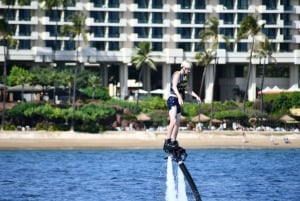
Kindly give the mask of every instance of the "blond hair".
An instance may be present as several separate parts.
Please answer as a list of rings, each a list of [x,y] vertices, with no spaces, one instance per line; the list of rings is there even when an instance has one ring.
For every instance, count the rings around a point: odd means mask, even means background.
[[[181,64],[181,68],[186,68],[191,69],[193,65],[192,64],[190,61],[186,60],[184,60]]]

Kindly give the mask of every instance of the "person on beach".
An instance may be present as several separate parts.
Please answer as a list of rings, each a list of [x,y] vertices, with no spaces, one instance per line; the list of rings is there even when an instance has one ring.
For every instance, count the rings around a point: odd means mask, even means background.
[[[170,121],[167,130],[167,139],[165,140],[163,149],[167,152],[170,150],[176,149],[179,146],[177,141],[177,137],[178,131],[180,124],[181,110],[181,106],[183,103],[185,97],[185,93],[186,89],[188,89],[188,93],[194,97],[195,97],[197,101],[201,102],[200,98],[196,93],[189,89],[188,84],[188,75],[190,72],[192,67],[192,63],[186,60],[182,62],[180,70],[174,72],[171,79],[170,94],[168,99],[167,100],[167,105],[169,112],[169,117]]]

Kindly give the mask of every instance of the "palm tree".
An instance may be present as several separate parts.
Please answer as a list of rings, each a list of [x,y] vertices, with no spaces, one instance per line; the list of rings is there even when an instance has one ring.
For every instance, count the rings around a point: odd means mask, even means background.
[[[264,86],[265,68],[266,61],[269,59],[273,60],[276,64],[277,61],[276,58],[272,56],[272,49],[271,44],[268,39],[267,37],[266,37],[264,42],[259,42],[254,48],[254,58],[259,57],[257,58],[263,59],[262,74],[261,87],[260,85],[261,92]],[[261,93],[261,101],[260,106],[261,112],[263,112],[263,93]]]
[[[215,17],[210,17],[205,24],[206,28],[199,33],[201,39],[200,44],[204,46],[204,49],[206,49],[202,55],[196,55],[196,59],[198,60],[197,57],[202,58],[202,66],[204,63],[205,67],[205,74],[202,75],[206,75],[206,69],[209,64],[212,60],[214,60],[213,71],[213,84],[215,80],[216,69],[217,59],[217,50],[219,46],[219,38],[221,38],[221,36],[227,45],[229,42],[228,38],[224,35],[219,34],[219,22],[217,18]],[[210,126],[212,126],[213,112],[213,98],[214,90],[212,90],[211,112],[211,114]],[[202,79],[202,83],[203,81],[205,79]],[[202,86],[200,88],[202,91]],[[205,62],[209,61],[209,63]]]
[[[156,65],[154,61],[151,57],[150,54],[151,50],[150,43],[145,41],[141,42],[140,42],[136,48],[135,46],[135,53],[136,54],[132,55],[131,62],[132,63],[135,65],[136,69],[140,69],[140,71],[138,80],[140,83],[142,76],[143,73],[147,67],[151,69],[156,70]],[[136,109],[136,113],[138,108],[139,95],[137,96]]]
[[[4,51],[4,57],[3,78],[3,86],[4,84],[3,91],[3,104],[1,118],[1,130],[3,130],[5,125],[4,124],[6,108],[6,95],[7,75],[7,62],[9,58],[9,48],[10,46],[14,46],[16,44],[16,40],[13,39],[13,34],[14,30],[12,30],[12,29],[7,20],[8,20],[10,9],[10,7],[15,5],[17,3],[21,6],[22,6],[26,3],[28,3],[28,0],[3,0],[1,1],[3,5],[7,5],[8,7],[4,16],[0,16],[0,39],[3,43]]]
[[[249,59],[249,64],[248,68],[246,85],[245,94],[243,100],[243,109],[245,113],[245,104],[249,86],[250,77],[252,69],[252,59],[253,55],[254,45],[257,39],[262,36],[262,37],[266,37],[265,36],[262,32],[263,25],[259,25],[257,17],[254,17],[250,15],[246,17],[241,21],[239,30],[237,36],[237,40],[235,41],[239,41],[243,38],[248,38],[250,35],[252,39]]]
[[[94,99],[95,95],[95,90],[97,86],[100,86],[100,80],[96,75],[92,75],[88,77],[88,83],[90,87],[91,85],[92,89],[92,99]]]
[[[70,0],[39,0],[39,3],[44,4],[45,10],[48,12],[52,12],[53,10],[53,8],[55,8],[54,12],[55,22],[55,26],[54,30],[55,38],[53,59],[55,60],[55,52],[58,48],[57,46],[58,28],[58,8],[62,6],[65,8],[66,7],[71,4],[72,1]]]
[[[201,83],[199,91],[199,96],[201,96],[203,90],[205,77],[206,77],[207,66],[214,60],[215,56],[212,50],[203,50],[202,52],[198,52],[195,57],[196,61],[196,65],[200,65],[205,67],[204,68],[202,76]],[[200,123],[201,107],[199,107],[199,108],[199,114],[198,118]],[[211,105],[211,113],[212,111],[213,105]],[[212,102],[213,104],[213,101]]]
[[[80,35],[82,38],[84,43],[86,44],[87,42],[87,32],[85,24],[86,18],[86,17],[83,13],[79,12],[78,12],[71,16],[70,17],[70,18],[72,25],[64,25],[61,30],[62,34],[62,35],[66,35],[70,37],[71,38],[76,40],[76,65],[73,80],[73,86],[72,105],[72,117],[73,115],[71,129],[73,132],[74,128],[74,116],[75,112],[76,92],[76,86],[78,70],[80,64],[79,61],[79,55],[80,39]]]

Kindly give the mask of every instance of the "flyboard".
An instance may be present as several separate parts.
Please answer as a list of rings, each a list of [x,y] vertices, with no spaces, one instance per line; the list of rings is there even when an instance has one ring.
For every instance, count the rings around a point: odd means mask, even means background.
[[[186,179],[193,193],[193,195],[196,201],[202,201],[200,194],[195,183],[184,162],[187,157],[187,154],[184,148],[178,146],[172,149],[165,149],[164,147],[164,151],[169,154],[172,158],[172,160],[178,163],[178,165]],[[168,157],[164,158],[167,159]]]

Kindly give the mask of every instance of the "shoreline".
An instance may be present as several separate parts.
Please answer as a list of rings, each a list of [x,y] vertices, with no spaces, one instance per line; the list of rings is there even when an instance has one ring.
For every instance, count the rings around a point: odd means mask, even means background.
[[[165,131],[108,131],[97,134],[82,133],[69,131],[65,132],[31,131],[2,131],[0,134],[0,150],[61,150],[84,149],[162,149],[166,133]],[[252,131],[245,131],[245,136],[242,135],[243,131],[204,131],[200,132],[192,131],[179,131],[178,139],[180,146],[181,146],[187,149],[202,149],[215,148],[224,149],[228,148],[239,149],[285,149],[300,148],[300,133],[284,132]],[[284,142],[283,138],[288,138],[289,143]]]

